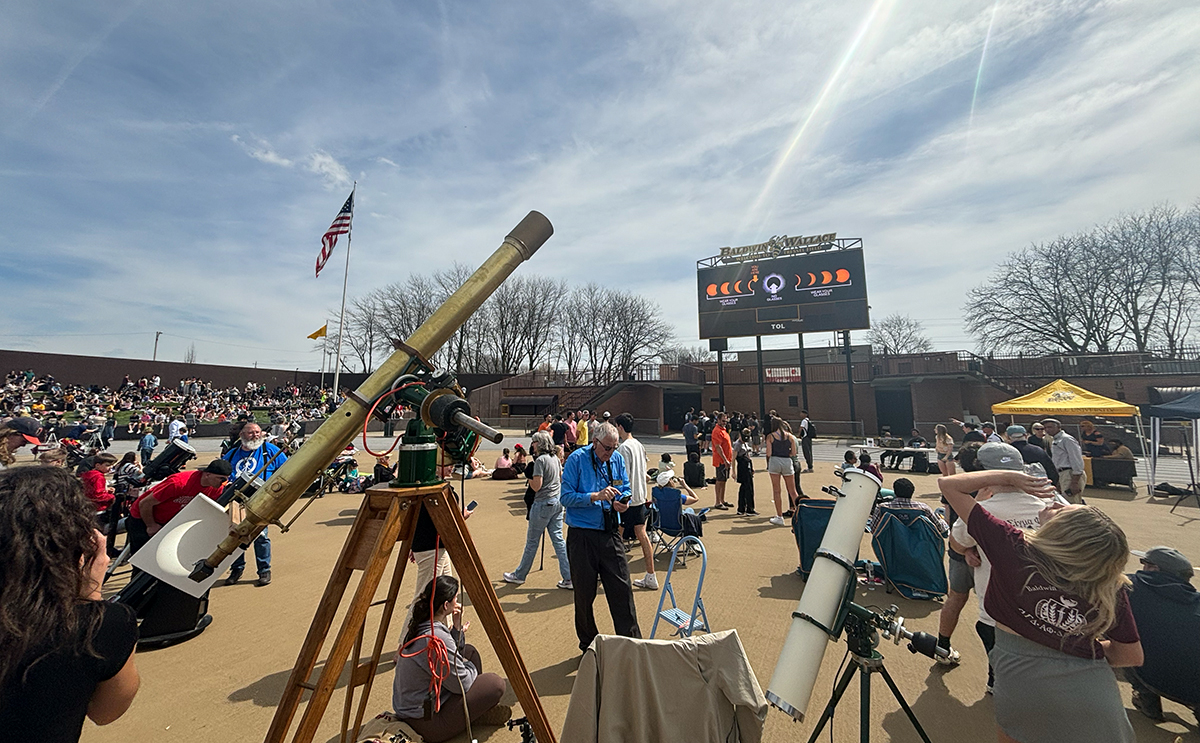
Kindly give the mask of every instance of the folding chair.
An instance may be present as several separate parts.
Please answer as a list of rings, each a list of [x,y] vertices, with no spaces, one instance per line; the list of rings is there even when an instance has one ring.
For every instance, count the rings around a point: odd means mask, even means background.
[[[833,511],[836,501],[825,499],[803,499],[798,502],[793,516],[792,527],[800,555],[801,562],[797,570],[802,578],[807,581],[815,559],[815,552],[819,548]]]
[[[684,565],[689,549],[678,555],[674,548],[683,541],[685,532],[682,520],[683,508],[680,490],[670,488],[656,487],[652,490],[655,520],[654,529],[659,535],[659,540],[655,545],[655,557],[664,554],[671,554],[674,559],[680,559]]]
[[[694,536],[686,536],[677,540],[672,551],[672,559],[669,564],[650,637],[654,638],[658,622],[662,619],[675,627],[674,635],[689,638],[694,631],[709,632],[709,627],[701,593],[707,562],[707,554],[701,540]],[[702,564],[692,608],[690,615],[678,607],[671,582],[676,554],[681,548],[697,550],[702,559]],[[671,599],[671,608],[664,610],[663,606],[668,594]]]
[[[888,594],[894,588],[907,598],[924,600],[944,597],[949,589],[945,566],[945,540],[927,514],[919,510],[880,506],[881,513],[872,535],[872,547],[883,569]]]

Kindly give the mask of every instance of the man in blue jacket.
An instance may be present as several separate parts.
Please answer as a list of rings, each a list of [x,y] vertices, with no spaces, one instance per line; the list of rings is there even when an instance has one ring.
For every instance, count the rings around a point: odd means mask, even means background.
[[[571,577],[574,589],[575,625],[581,651],[586,651],[598,633],[593,610],[598,578],[603,584],[616,634],[634,638],[641,638],[628,566],[620,534],[620,514],[628,510],[631,491],[625,462],[618,450],[618,432],[612,424],[603,422],[590,431],[592,443],[571,453],[562,472],[561,502],[565,509],[565,521],[569,528],[566,541]]]
[[[1161,546],[1133,554],[1140,558],[1142,569],[1133,575],[1129,600],[1138,628],[1145,657],[1142,666],[1121,669],[1133,688],[1134,707],[1152,720],[1163,721],[1161,698],[1165,697],[1189,707],[1195,715],[1200,709],[1200,595],[1190,582],[1194,572],[1190,561],[1175,549]]]
[[[232,464],[231,483],[241,476],[248,482],[262,469],[258,477],[265,482],[288,458],[276,445],[266,442],[260,426],[253,421],[248,421],[239,432],[239,446],[232,448],[221,457]],[[258,579],[255,584],[261,587],[271,583],[271,547],[267,527],[253,541]],[[225,585],[233,585],[239,581],[245,569],[246,560],[244,551],[231,566],[230,576],[225,580]]]

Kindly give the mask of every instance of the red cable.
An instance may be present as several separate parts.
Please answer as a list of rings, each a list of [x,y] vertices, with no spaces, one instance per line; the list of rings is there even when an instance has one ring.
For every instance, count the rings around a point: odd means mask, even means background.
[[[378,405],[384,400],[397,392],[412,386],[424,386],[424,382],[410,382],[392,389],[377,399],[369,411],[362,428],[362,440],[364,449],[368,454],[378,458],[389,454],[395,449],[403,435],[403,432],[397,436],[391,447],[384,452],[380,453],[372,451],[367,443],[367,427]]]

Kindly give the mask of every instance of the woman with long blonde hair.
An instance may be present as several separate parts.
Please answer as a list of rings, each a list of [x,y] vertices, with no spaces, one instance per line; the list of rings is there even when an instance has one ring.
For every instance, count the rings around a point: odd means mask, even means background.
[[[955,443],[944,424],[937,424],[935,428],[935,446],[939,470],[942,477],[955,475]]]
[[[1095,506],[1050,504],[1039,514],[1040,528],[1029,534],[977,507],[971,493],[987,488],[997,491],[1019,490],[1047,499],[1055,492],[1049,480],[1012,470],[988,470],[940,478],[938,487],[993,565],[983,605],[996,622],[996,644],[988,656],[995,673],[994,697],[999,741],[1082,743],[1099,740],[1126,742],[1134,739],[1112,668],[1142,665],[1143,652],[1126,591],[1129,582],[1123,573],[1130,552],[1123,530]]]

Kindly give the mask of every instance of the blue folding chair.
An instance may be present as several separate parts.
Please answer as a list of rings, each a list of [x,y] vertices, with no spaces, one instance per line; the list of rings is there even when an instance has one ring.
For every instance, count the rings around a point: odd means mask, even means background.
[[[684,565],[689,550],[684,550],[681,556],[674,550],[686,536],[682,520],[683,508],[681,491],[673,488],[664,488],[655,486],[652,491],[653,503],[652,515],[653,524],[650,528],[658,533],[659,539],[655,547],[655,557],[669,553],[673,555],[672,566],[675,559],[680,559]],[[703,515],[709,509],[702,509],[697,515]]]
[[[799,567],[799,573],[804,580],[808,579],[814,564],[816,550],[819,548],[834,508],[836,501],[825,499],[802,499],[797,504],[793,518],[792,527],[799,551],[801,563]]]
[[[872,547],[883,569],[888,593],[894,588],[907,598],[927,600],[946,596],[948,585],[945,566],[945,542],[937,527],[926,513],[920,510],[880,506],[880,515],[872,535]]]
[[[672,551],[672,559],[668,567],[650,638],[654,638],[659,621],[664,621],[675,627],[673,634],[688,638],[695,631],[705,632],[710,631],[701,594],[707,563],[706,551],[701,540],[693,536],[686,536],[677,540]],[[703,559],[691,612],[689,615],[678,607],[671,582],[676,554],[681,549],[695,549]],[[668,594],[671,600],[671,607],[664,610],[663,607]]]

